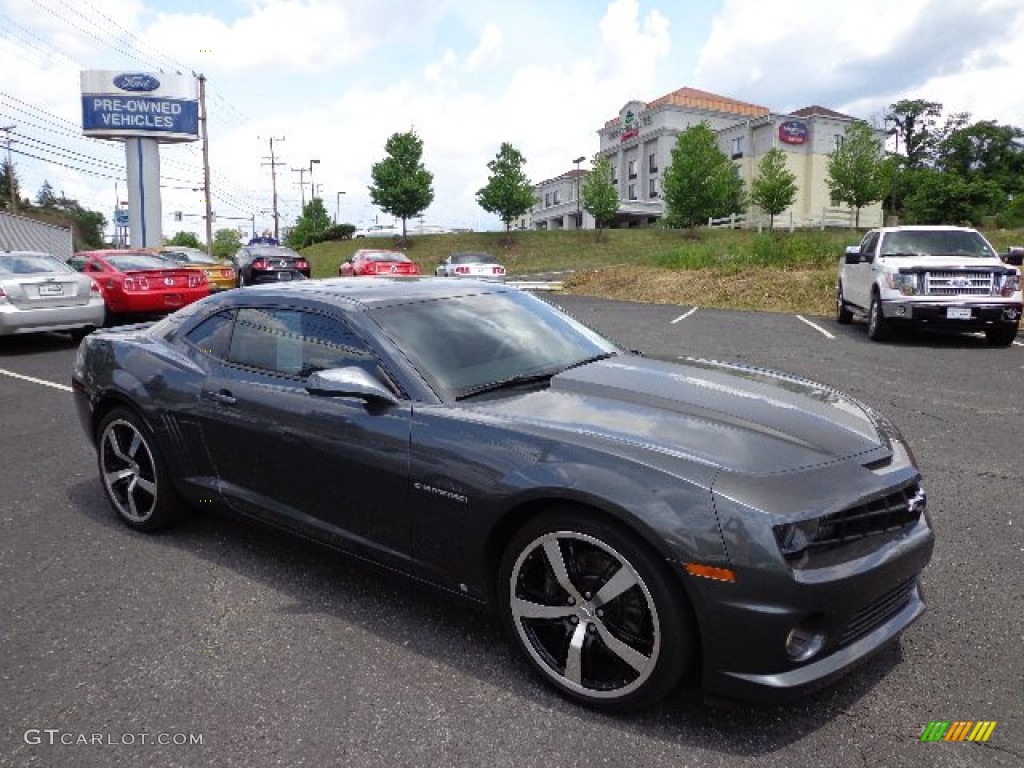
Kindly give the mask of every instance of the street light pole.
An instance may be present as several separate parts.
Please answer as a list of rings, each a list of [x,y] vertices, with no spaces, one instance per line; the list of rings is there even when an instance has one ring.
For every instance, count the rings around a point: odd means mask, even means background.
[[[321,163],[319,159],[311,159],[309,167],[310,182],[311,192],[311,203],[316,196],[316,191],[315,187],[313,183],[313,165]]]
[[[340,197],[346,193],[344,191],[340,191],[336,193],[336,211],[334,221],[335,226],[337,226],[340,213]]]
[[[576,166],[575,182],[576,184],[576,200],[577,204],[576,223],[577,230],[578,229],[582,228],[582,218],[580,194],[580,164],[585,160],[585,156],[580,156],[573,161]]]

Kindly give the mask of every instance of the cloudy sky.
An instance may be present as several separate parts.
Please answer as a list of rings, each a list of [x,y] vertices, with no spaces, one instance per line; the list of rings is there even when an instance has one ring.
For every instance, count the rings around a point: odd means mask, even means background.
[[[527,174],[535,183],[572,169],[572,158],[597,152],[599,127],[630,100],[651,101],[684,85],[760,104],[780,113],[817,104],[871,120],[902,97],[942,102],[947,110],[1024,128],[1024,4],[1019,0],[792,0],[562,0],[558,2],[478,0],[0,0],[0,128],[13,125],[13,157],[25,193],[33,197],[43,182],[108,216],[124,186],[122,145],[81,137],[80,70],[204,73],[208,80],[211,161],[217,226],[272,227],[268,138],[277,137],[281,223],[292,222],[300,207],[299,168],[318,158],[312,174],[330,213],[358,225],[389,220],[369,203],[370,166],[383,157],[387,137],[413,128],[424,141],[424,164],[434,175],[435,201],[425,216],[428,223],[489,229],[499,224],[475,205],[475,192],[487,182],[487,164],[506,140],[525,154]],[[162,148],[164,234],[184,229],[202,231],[203,199],[199,144]],[[170,216],[177,209],[187,214],[180,224]]]

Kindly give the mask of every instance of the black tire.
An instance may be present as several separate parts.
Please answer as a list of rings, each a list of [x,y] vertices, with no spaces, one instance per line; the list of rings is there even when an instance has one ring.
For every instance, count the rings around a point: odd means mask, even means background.
[[[1018,326],[1011,326],[998,326],[986,329],[985,334],[987,342],[992,346],[1003,347],[1011,346],[1018,333]]]
[[[103,418],[97,431],[97,453],[100,478],[107,496],[122,522],[134,529],[149,532],[164,528],[176,522],[183,513],[184,505],[173,486],[152,433],[139,416],[126,408],[115,408]]]
[[[881,302],[878,292],[873,292],[871,302],[868,314],[868,325],[867,332],[868,338],[874,341],[883,341],[889,337],[891,330],[889,321],[885,319],[881,306]]]
[[[842,284],[838,282],[836,297],[836,319],[838,324],[846,325],[851,323],[853,319],[853,313],[847,308],[843,294]]]
[[[72,341],[78,343],[94,330],[96,330],[91,326],[75,329],[68,331],[68,333]]]
[[[621,712],[643,708],[661,699],[676,686],[693,657],[693,632],[685,597],[662,563],[637,537],[607,523],[568,509],[533,519],[511,539],[499,568],[497,590],[502,619],[510,638],[541,677],[564,696],[596,709]]]

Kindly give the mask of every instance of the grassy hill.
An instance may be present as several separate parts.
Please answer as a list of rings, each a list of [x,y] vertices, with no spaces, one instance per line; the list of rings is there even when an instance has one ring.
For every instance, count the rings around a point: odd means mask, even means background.
[[[594,231],[517,231],[507,240],[504,233],[469,233],[412,236],[401,250],[427,274],[433,274],[435,266],[453,251],[487,251],[499,257],[511,277],[557,271],[572,271],[564,276],[567,292],[638,301],[827,315],[832,313],[837,267],[845,246],[858,243],[862,234],[848,230],[807,231],[764,233],[708,229],[690,231],[651,228],[604,231],[599,241]],[[398,248],[396,242],[380,238],[321,243],[304,250],[316,277],[336,276],[339,263],[360,248]],[[990,231],[985,234],[1001,252],[1010,244],[1024,244],[1024,232]]]

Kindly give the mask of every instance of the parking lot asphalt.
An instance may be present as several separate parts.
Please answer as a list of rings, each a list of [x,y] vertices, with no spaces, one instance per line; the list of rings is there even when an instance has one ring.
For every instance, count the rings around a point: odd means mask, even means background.
[[[67,386],[76,345],[56,334],[0,340],[0,609],[0,766],[753,766],[1018,766],[1024,762],[1024,599],[1020,564],[1024,553],[1024,383],[1024,346],[990,349],[981,338],[912,333],[886,345],[868,342],[862,324],[838,326],[832,319],[621,302],[557,295],[547,298],[628,347],[659,357],[695,356],[787,370],[843,389],[887,414],[907,435],[922,468],[938,545],[923,582],[929,610],[905,635],[831,688],[789,704],[709,706],[692,690],[683,690],[653,710],[621,718],[596,714],[560,699],[530,673],[504,638],[498,620],[341,559],[333,553],[220,515],[198,515],[179,527],[154,537],[132,532],[116,521],[96,478],[95,457],[76,420]],[[931,721],[997,721],[987,744],[919,741]]]

